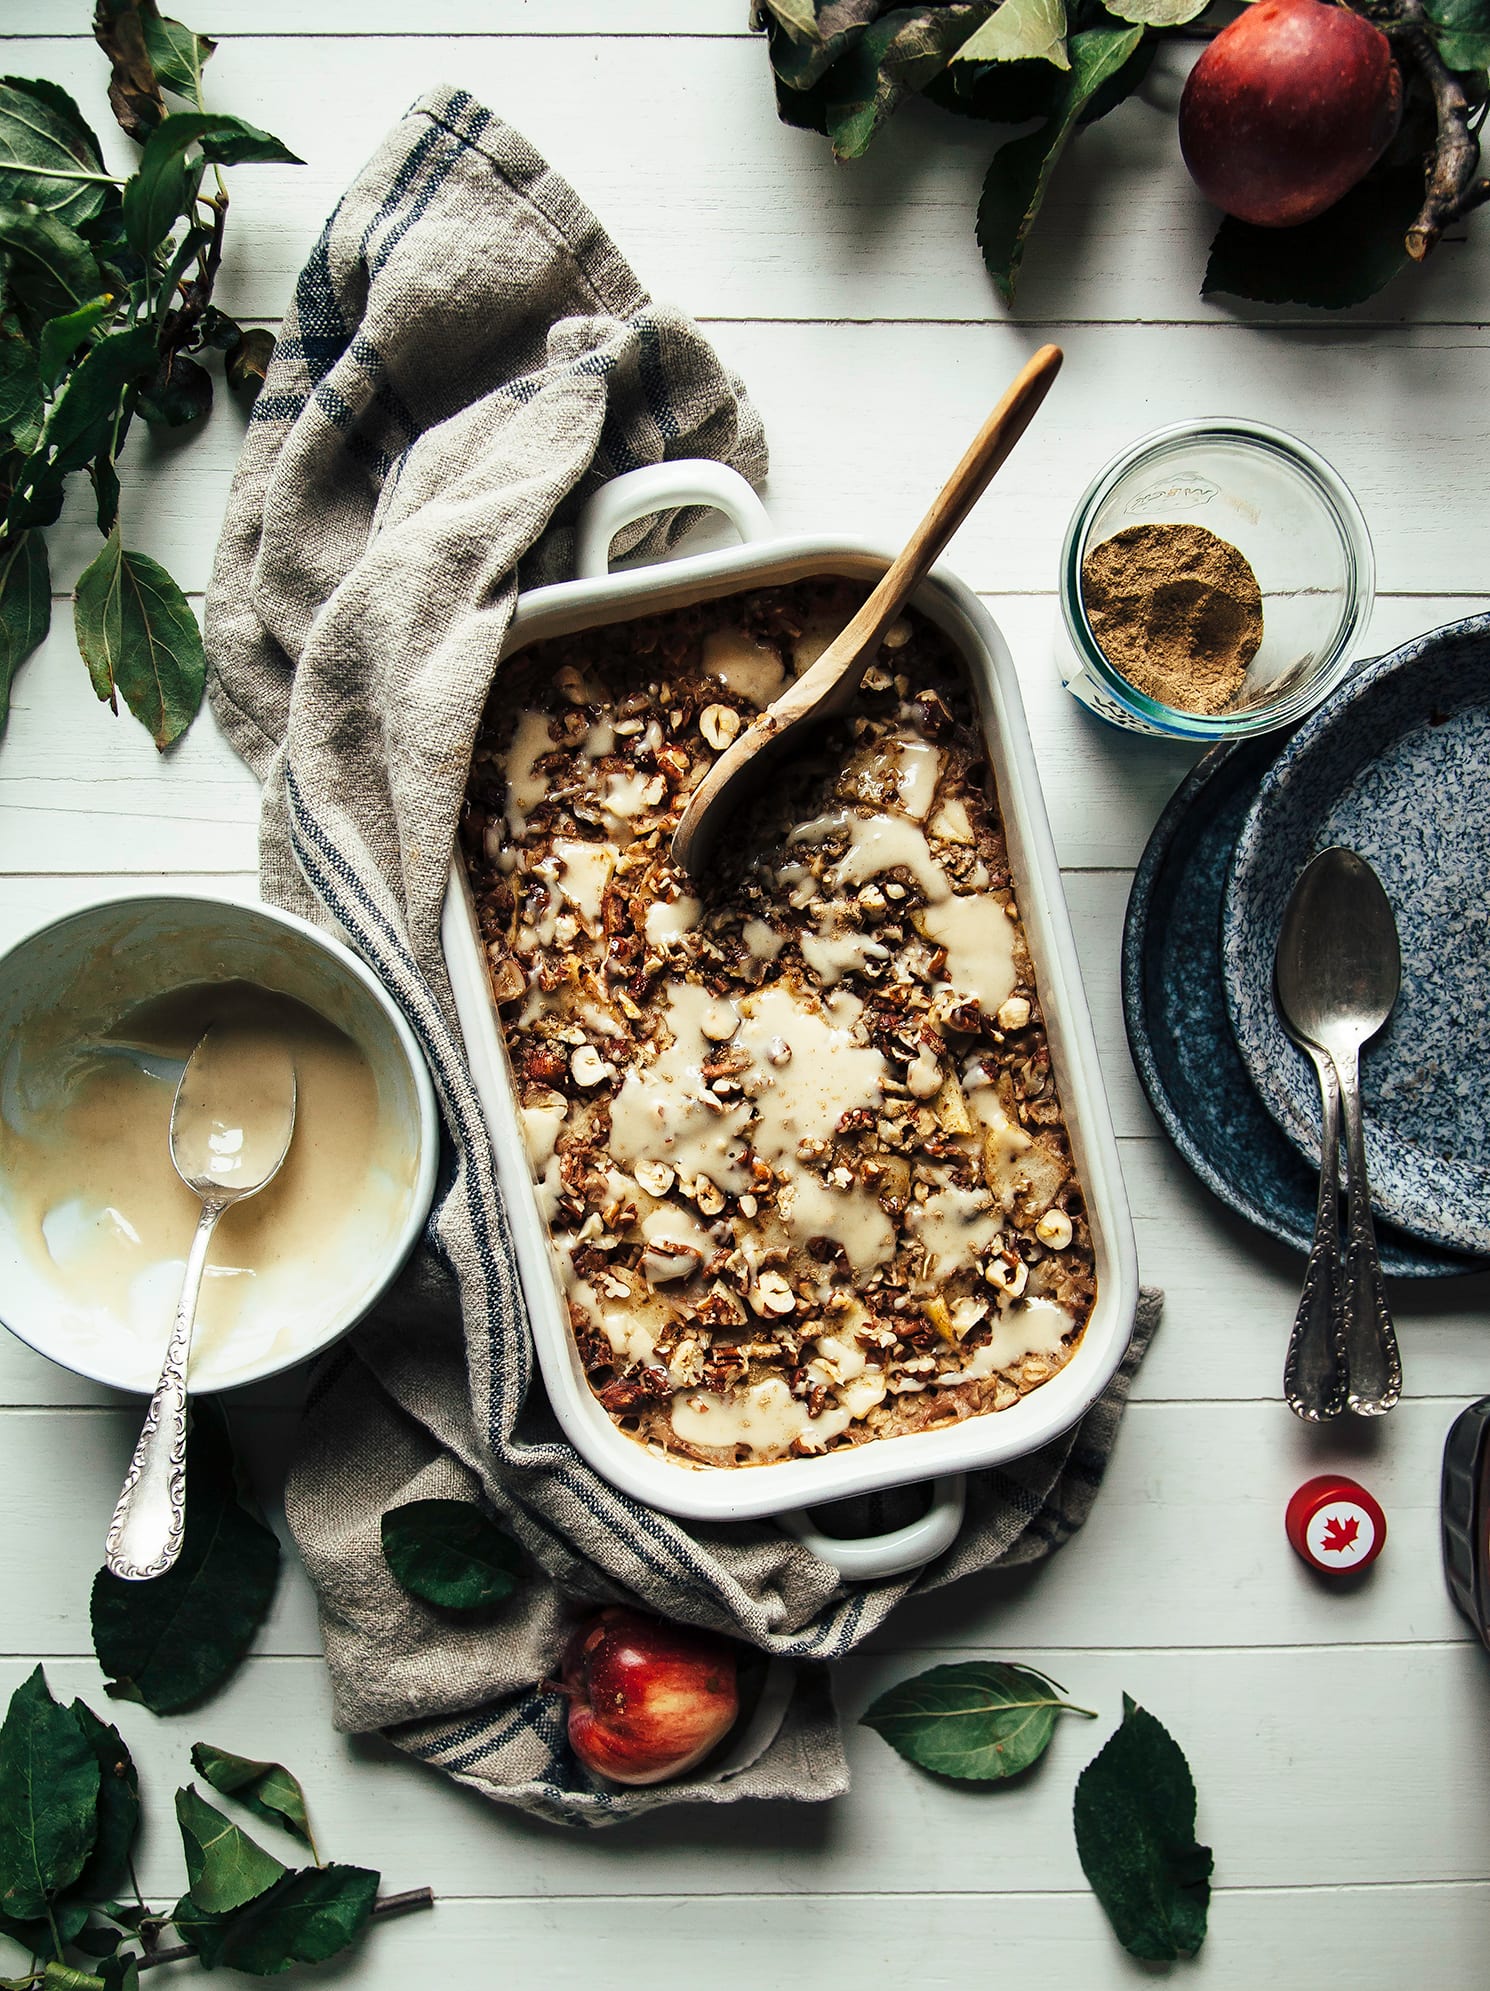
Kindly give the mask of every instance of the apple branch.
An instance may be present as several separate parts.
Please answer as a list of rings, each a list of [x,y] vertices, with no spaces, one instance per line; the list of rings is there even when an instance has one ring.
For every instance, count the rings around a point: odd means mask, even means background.
[[[1479,175],[1480,149],[1463,80],[1446,65],[1429,31],[1423,0],[1400,0],[1391,29],[1416,64],[1433,98],[1436,121],[1436,141],[1428,160],[1423,205],[1405,237],[1407,251],[1415,261],[1422,262],[1437,243],[1445,228],[1490,198],[1490,179]]]

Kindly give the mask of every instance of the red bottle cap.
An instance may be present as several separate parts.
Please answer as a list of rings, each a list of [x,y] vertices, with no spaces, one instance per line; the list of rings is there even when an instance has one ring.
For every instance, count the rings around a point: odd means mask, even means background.
[[[1363,1569],[1379,1555],[1386,1539],[1386,1520],[1382,1509],[1371,1493],[1355,1481],[1336,1473],[1314,1477],[1298,1488],[1287,1505],[1285,1524],[1289,1542],[1311,1568],[1331,1573]]]

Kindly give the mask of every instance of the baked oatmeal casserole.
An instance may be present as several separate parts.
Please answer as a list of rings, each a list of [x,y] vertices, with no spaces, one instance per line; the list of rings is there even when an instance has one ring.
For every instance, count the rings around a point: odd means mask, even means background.
[[[1003,1410],[1064,1366],[1096,1298],[1092,1240],[1062,1116],[996,802],[971,695],[947,639],[914,612],[893,625],[852,717],[817,735],[734,841],[742,854],[703,904],[669,861],[669,837],[690,787],[754,714],[820,653],[862,600],[864,589],[825,580],[757,591],[536,643],[498,673],[474,757],[461,836],[532,1162],[589,1386],[622,1430],[670,1458],[730,1467],[822,1452]]]

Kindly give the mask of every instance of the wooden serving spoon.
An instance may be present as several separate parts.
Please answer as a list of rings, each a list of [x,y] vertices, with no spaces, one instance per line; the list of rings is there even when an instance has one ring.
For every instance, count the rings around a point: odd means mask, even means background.
[[[1042,402],[1064,359],[1058,346],[1045,345],[1031,358],[997,405],[908,542],[851,621],[807,671],[753,721],[713,765],[689,799],[672,839],[671,854],[679,868],[697,879],[705,873],[725,822],[758,786],[795,731],[849,708],[885,633],[1012,450]]]

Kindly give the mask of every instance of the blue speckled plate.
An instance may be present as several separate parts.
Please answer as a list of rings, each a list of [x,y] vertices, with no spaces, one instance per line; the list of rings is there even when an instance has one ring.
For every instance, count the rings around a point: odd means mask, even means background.
[[[1304,724],[1265,776],[1241,833],[1223,910],[1222,961],[1235,1039],[1259,1095],[1289,1139],[1314,1162],[1319,1154],[1319,1101],[1312,1069],[1281,1028],[1273,1000],[1273,956],[1286,900],[1298,874],[1313,855],[1334,843],[1355,849],[1373,865],[1392,903],[1402,945],[1402,988],[1392,1017],[1361,1057],[1367,1157],[1376,1211],[1412,1234],[1461,1251],[1490,1252],[1490,813],[1490,616],[1478,616],[1433,632],[1361,670]]]
[[[1318,1178],[1261,1105],[1237,1050],[1222,989],[1219,946],[1222,900],[1237,838],[1263,775],[1280,750],[1275,736],[1218,746],[1204,757],[1171,799],[1149,841],[1132,887],[1123,939],[1122,974],[1125,1019],[1134,1062],[1150,1104],[1189,1166],[1222,1202],[1275,1238],[1306,1252],[1312,1231]],[[1484,1269],[1482,1262],[1434,1249],[1383,1227],[1380,1239],[1385,1270],[1397,1277],[1444,1277]]]

